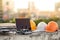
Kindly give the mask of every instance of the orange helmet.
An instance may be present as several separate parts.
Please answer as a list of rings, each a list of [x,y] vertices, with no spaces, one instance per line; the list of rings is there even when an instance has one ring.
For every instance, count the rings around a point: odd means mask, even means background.
[[[56,22],[52,21],[50,21],[46,27],[46,32],[56,32],[54,31],[58,30],[58,24]]]
[[[36,30],[36,25],[34,21],[32,20],[30,20],[31,29],[32,31]]]

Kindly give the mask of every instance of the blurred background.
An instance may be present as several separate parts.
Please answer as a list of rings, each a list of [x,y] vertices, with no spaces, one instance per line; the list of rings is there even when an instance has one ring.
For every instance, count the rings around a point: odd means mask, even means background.
[[[59,21],[60,23],[60,0],[0,0],[0,23],[8,23],[6,22],[11,23],[15,23],[15,18],[25,17],[26,18],[30,18],[30,19],[35,21],[37,25],[40,21],[43,21],[47,23],[50,21],[53,21],[51,20],[55,21],[60,24]]]

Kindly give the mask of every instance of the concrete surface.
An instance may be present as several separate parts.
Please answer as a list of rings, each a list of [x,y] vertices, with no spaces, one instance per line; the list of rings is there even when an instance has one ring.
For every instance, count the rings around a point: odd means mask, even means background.
[[[53,33],[41,32],[37,33],[33,33],[29,35],[20,35],[16,34],[6,35],[0,35],[0,40],[60,40],[60,31],[58,31]]]
[[[59,31],[51,33],[43,32],[33,33],[29,35],[22,35],[14,34],[4,35],[0,35],[0,40],[60,40],[60,29]],[[5,25],[5,23],[2,25],[0,22],[0,28],[2,26],[10,26],[8,27],[13,26],[15,26],[15,24],[11,25],[13,24],[7,23]]]

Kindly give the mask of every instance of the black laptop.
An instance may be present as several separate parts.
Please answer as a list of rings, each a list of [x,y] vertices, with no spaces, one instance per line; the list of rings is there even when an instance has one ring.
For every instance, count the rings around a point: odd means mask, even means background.
[[[30,23],[30,19],[28,18],[18,18],[16,19],[16,23],[17,31],[20,32],[25,32],[28,31],[26,32],[31,31]]]

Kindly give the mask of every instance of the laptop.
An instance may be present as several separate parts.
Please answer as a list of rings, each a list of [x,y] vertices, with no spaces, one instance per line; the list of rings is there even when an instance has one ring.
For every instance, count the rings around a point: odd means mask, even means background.
[[[18,19],[17,17],[16,22],[16,24],[17,32],[26,33],[29,31],[31,31],[30,23],[30,19],[28,18],[20,18]]]

